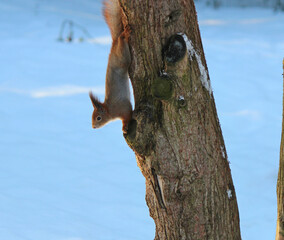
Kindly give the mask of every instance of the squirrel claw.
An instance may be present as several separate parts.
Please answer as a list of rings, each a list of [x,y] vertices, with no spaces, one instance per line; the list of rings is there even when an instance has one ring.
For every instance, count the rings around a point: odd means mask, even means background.
[[[123,126],[122,130],[123,132],[123,134],[127,134],[128,130],[128,126]]]
[[[129,121],[123,121],[123,127],[122,128],[123,134],[127,134],[128,130],[128,127]]]
[[[128,123],[123,121],[123,127],[122,128],[123,134],[126,134],[128,131]]]

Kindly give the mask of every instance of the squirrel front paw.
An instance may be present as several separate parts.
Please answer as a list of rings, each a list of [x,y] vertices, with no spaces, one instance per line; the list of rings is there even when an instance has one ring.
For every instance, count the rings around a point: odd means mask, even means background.
[[[123,134],[126,134],[128,131],[128,123],[123,123],[123,127],[122,128]]]

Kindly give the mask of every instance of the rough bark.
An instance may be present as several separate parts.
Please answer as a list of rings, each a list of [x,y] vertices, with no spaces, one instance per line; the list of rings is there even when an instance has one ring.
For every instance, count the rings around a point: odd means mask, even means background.
[[[213,94],[210,88],[210,83],[199,30],[195,8],[193,0],[144,0],[121,0],[121,6],[125,15],[124,24],[129,26],[131,30],[130,43],[132,62],[130,69],[130,78],[133,86],[135,102],[135,118],[129,126],[128,132],[125,136],[127,143],[135,152],[138,165],[146,180],[146,200],[150,213],[156,224],[156,231],[155,240],[187,240],[212,239],[237,240],[241,239],[240,234],[237,202],[224,143],[217,115]]]
[[[276,240],[284,240],[284,190],[284,58],[283,60],[283,112],[282,129],[282,133],[280,149],[280,156],[279,169],[277,185],[277,203],[278,207],[277,222],[276,236]]]

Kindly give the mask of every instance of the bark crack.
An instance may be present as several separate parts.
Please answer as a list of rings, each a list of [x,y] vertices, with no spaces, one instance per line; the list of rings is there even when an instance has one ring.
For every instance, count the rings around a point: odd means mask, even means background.
[[[166,206],[165,205],[163,194],[160,186],[159,183],[158,177],[154,168],[151,169],[151,170],[153,178],[154,178],[154,183],[152,183],[154,190],[156,196],[159,204],[161,208],[162,208],[166,210]]]

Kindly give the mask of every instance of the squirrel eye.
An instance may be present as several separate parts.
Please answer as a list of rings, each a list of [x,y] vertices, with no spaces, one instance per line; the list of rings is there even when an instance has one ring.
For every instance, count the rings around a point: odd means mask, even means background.
[[[97,121],[100,121],[101,119],[101,117],[99,115],[97,118]]]

